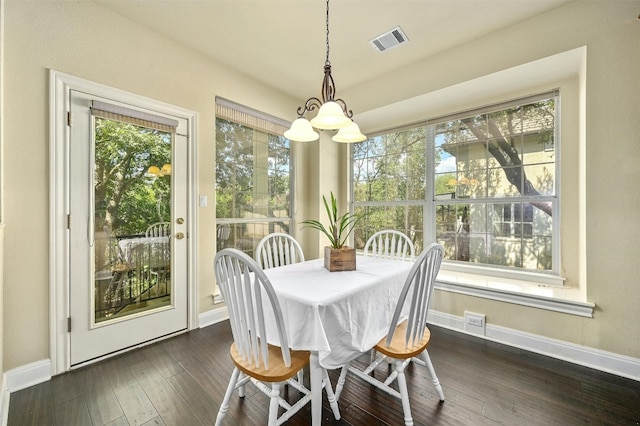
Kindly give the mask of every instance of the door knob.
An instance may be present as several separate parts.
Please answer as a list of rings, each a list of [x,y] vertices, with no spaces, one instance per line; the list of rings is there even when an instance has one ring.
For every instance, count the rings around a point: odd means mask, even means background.
[[[181,218],[177,218],[176,221],[177,224],[182,224],[184,223],[184,219],[180,217]]]
[[[185,236],[186,235],[182,232],[178,232],[176,235],[176,239],[180,240],[184,238]]]

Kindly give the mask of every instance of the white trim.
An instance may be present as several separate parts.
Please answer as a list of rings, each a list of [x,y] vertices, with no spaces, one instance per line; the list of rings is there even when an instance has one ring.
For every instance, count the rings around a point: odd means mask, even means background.
[[[49,359],[45,359],[18,367],[5,372],[6,384],[6,389],[9,393],[18,391],[47,381],[51,379],[51,363]]]
[[[565,278],[561,276],[550,273],[544,273],[504,268],[492,267],[485,265],[480,265],[468,262],[459,262],[443,261],[442,265],[440,270],[445,273],[457,274],[461,274],[465,276],[476,277],[481,280],[483,279],[502,280],[506,282],[517,282],[529,283],[538,285],[562,287],[564,284]]]
[[[218,308],[210,310],[199,315],[199,327],[202,328],[209,326],[228,319],[228,311],[226,305]]]
[[[524,332],[495,325],[486,324],[486,336],[480,336],[474,333],[466,333],[464,329],[464,318],[441,312],[431,310],[429,314],[429,323],[456,331],[504,344],[569,362],[631,379],[640,382],[640,359],[630,357],[589,347]]]
[[[195,196],[198,192],[197,179],[196,149],[197,143],[197,113],[189,110],[59,72],[50,69],[49,76],[50,127],[49,134],[49,168],[50,172],[49,199],[50,212],[49,217],[49,290],[50,354],[51,374],[56,375],[70,370],[70,340],[67,330],[67,319],[69,315],[68,294],[69,273],[68,268],[68,257],[65,250],[68,244],[68,235],[66,225],[66,214],[69,210],[66,191],[68,184],[64,170],[68,169],[68,160],[65,147],[69,140],[69,128],[65,125],[68,111],[70,111],[69,99],[71,89],[116,101],[135,105],[156,112],[182,118],[188,121],[189,131],[188,155],[189,167],[188,184],[190,189],[187,199],[188,206],[194,206]],[[196,256],[189,255],[187,269],[188,291],[188,330],[198,328],[198,290]],[[197,243],[197,225],[195,208],[188,208],[187,225],[188,244],[190,253],[196,253]]]
[[[1,400],[0,407],[0,425],[7,426],[8,420],[8,416],[10,400],[10,393],[6,387],[6,374],[2,374],[2,383],[0,389],[0,396]]]
[[[525,293],[521,291],[512,291],[486,287],[457,282],[453,282],[445,280],[439,278],[436,282],[434,288],[438,290],[461,294],[531,307],[590,318],[593,317],[593,311],[595,307],[593,303],[545,296],[537,294]],[[543,289],[535,288],[534,290],[544,291]]]

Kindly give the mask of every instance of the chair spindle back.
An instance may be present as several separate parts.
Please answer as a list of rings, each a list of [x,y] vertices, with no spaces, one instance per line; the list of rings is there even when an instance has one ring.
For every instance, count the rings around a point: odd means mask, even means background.
[[[405,344],[407,347],[414,344],[422,338],[427,322],[427,317],[430,300],[434,285],[441,263],[443,256],[443,250],[442,246],[436,243],[432,243],[419,255],[408,275],[398,300],[394,313],[387,337],[386,346],[390,345],[408,296],[410,297],[407,329],[405,339]]]
[[[269,303],[274,314],[284,363],[288,368],[291,364],[291,360],[286,331],[282,313],[277,297],[270,282],[258,264],[246,254],[236,249],[230,248],[222,250],[216,254],[214,264],[216,279],[228,308],[234,342],[245,360],[252,362],[258,369],[263,363],[265,370],[269,368],[268,346],[266,337],[264,304]]]

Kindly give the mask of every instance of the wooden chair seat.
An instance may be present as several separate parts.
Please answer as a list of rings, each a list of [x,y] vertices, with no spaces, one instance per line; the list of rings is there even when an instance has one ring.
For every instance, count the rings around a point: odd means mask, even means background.
[[[409,342],[408,345],[405,340],[408,322],[404,320],[396,329],[389,346],[386,345],[387,336],[380,340],[375,347],[376,351],[392,358],[399,359],[404,359],[416,357],[427,348],[430,342],[430,331],[426,326],[421,339],[413,343]]]
[[[291,365],[287,367],[280,356],[281,348],[277,346],[268,345],[269,358],[269,369],[265,369],[263,360],[261,358],[259,368],[255,364],[244,359],[240,353],[235,343],[232,343],[230,350],[230,355],[236,367],[246,374],[260,381],[273,383],[274,382],[283,382],[293,377],[301,370],[309,364],[310,351],[290,351],[291,359]]]

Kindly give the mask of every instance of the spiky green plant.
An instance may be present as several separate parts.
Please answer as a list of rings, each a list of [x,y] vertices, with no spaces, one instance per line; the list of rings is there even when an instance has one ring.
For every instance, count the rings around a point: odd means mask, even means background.
[[[338,217],[338,208],[336,199],[332,191],[330,194],[331,204],[330,206],[325,196],[322,197],[329,221],[329,226],[325,227],[319,220],[306,220],[302,222],[303,228],[308,227],[316,229],[326,235],[330,242],[331,248],[336,249],[343,248],[350,234],[353,230],[355,226],[364,216],[362,215],[352,214],[348,212]]]

